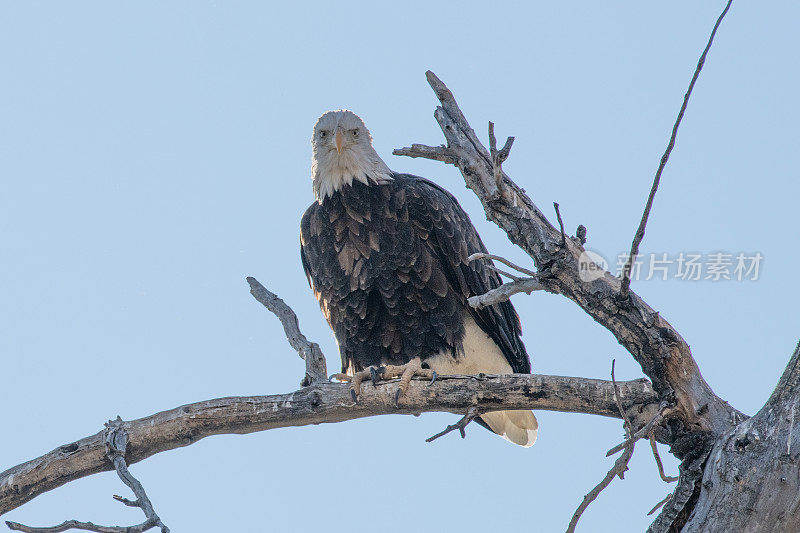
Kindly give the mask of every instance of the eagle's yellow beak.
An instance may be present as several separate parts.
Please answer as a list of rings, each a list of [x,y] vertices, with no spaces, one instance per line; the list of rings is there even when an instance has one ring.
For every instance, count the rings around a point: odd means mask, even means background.
[[[341,154],[341,152],[343,144],[344,137],[341,128],[337,128],[335,135],[335,143],[338,154]]]

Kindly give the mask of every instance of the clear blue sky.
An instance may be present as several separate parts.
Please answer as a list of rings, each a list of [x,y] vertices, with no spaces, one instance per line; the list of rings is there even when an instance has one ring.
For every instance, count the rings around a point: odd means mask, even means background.
[[[303,365],[287,344],[277,321],[250,297],[244,277],[252,274],[296,308],[306,335],[322,344],[332,371],[339,363],[335,344],[304,278],[298,255],[299,217],[312,200],[309,141],[315,119],[326,110],[347,107],[361,115],[374,135],[376,148],[393,169],[428,176],[455,193],[493,252],[527,261],[486,218],[454,167],[391,156],[391,149],[415,142],[439,144],[443,139],[432,116],[436,101],[423,76],[431,68],[450,86],[477,132],[493,119],[500,137],[517,136],[506,170],[547,214],[558,200],[567,227],[588,226],[589,247],[611,258],[628,247],[688,81],[723,2],[617,3],[517,2],[494,11],[489,2],[427,3],[320,2],[316,3],[216,2],[28,2],[0,4],[0,358],[0,471],[101,429],[108,418],[134,419],[171,407],[214,397],[288,392],[297,388]],[[539,441],[532,449],[517,448],[475,426],[463,441],[453,435],[428,445],[423,440],[454,420],[454,415],[388,416],[338,424],[205,439],[190,447],[157,455],[132,467],[172,531],[408,531],[418,531],[563,530],[582,497],[611,467],[603,453],[623,436],[619,421],[541,411]],[[800,120],[796,2],[734,2],[701,75],[655,204],[642,251],[661,253],[760,252],[765,257],[758,282],[638,281],[632,287],[684,335],[714,392],[751,415],[767,399],[800,335],[797,286],[798,124]],[[610,335],[571,302],[549,294],[514,297],[536,372],[606,378],[615,357],[620,380],[641,377],[640,369]],[[2,518],[46,526],[72,518],[110,524],[136,523],[141,514],[110,499],[126,490],[111,472],[79,480],[36,499]],[[629,474],[606,490],[583,517],[581,531],[643,531],[650,521],[645,512],[668,493],[646,445],[638,447]]]

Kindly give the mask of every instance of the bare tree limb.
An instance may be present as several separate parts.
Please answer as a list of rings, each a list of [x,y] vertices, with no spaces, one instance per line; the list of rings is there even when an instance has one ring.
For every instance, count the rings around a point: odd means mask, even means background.
[[[475,407],[470,407],[466,414],[457,422],[455,424],[449,425],[442,431],[426,439],[425,441],[429,443],[455,430],[458,430],[462,439],[466,437],[465,427],[480,414],[479,410]]]
[[[440,376],[434,384],[418,380],[411,381],[399,408],[394,405],[395,386],[387,386],[391,381],[363,389],[357,405],[353,405],[348,384],[320,382],[287,394],[264,396],[220,398],[186,405],[122,424],[129,438],[126,461],[132,464],[161,452],[192,444],[205,437],[221,434],[243,434],[283,427],[336,422],[385,414],[417,414],[425,412],[449,412],[462,415],[474,406],[484,412],[497,410],[536,409],[595,414],[615,418],[620,416],[615,403],[612,384],[608,381],[582,378],[516,374],[497,376]],[[49,453],[0,473],[0,516],[37,496],[73,480],[113,468],[105,453],[105,431],[59,447]],[[641,423],[650,419],[657,408],[657,397],[646,379],[620,383],[622,403],[629,415]]]
[[[434,147],[421,144],[414,144],[410,147],[399,149],[394,151],[395,155],[402,155],[414,158],[422,158],[440,161],[447,164],[455,164],[455,156],[447,147],[441,146]]]
[[[620,395],[619,386],[615,378],[615,359],[612,359],[612,365],[611,372],[612,384],[614,388],[614,396],[617,407],[623,419],[625,432],[628,437],[630,437],[634,431],[634,427],[623,406],[620,399]]]
[[[486,267],[502,276],[506,277],[514,281],[518,282],[524,279],[516,275],[499,268],[492,264],[487,264]]]
[[[647,514],[649,516],[653,514],[673,497],[673,493],[669,493],[666,497],[658,502]]]
[[[619,457],[603,479],[586,495],[578,508],[575,512],[570,522],[566,531],[568,533],[574,533],[577,523],[585,510],[613,480],[617,476],[622,477],[628,468],[628,464],[633,454],[634,447],[632,445],[624,449],[624,453]]]
[[[509,300],[512,295],[523,292],[529,294],[534,291],[545,290],[545,286],[541,282],[539,276],[532,278],[524,278],[506,283],[481,295],[475,296],[468,298],[469,305],[476,309],[484,308],[497,303]]]
[[[155,526],[150,524],[145,530],[143,523],[137,526],[124,527],[116,526],[104,526],[95,524],[91,522],[83,522],[75,520],[68,520],[56,526],[48,527],[32,527],[14,522],[6,521],[6,525],[12,530],[21,531],[27,533],[59,533],[73,529],[89,531],[100,533],[141,533]]]
[[[267,289],[253,277],[246,277],[250,287],[250,291],[254,298],[277,316],[283,326],[286,336],[291,346],[296,350],[298,354],[306,363],[306,374],[300,386],[307,386],[317,382],[328,382],[326,362],[325,358],[318,344],[310,341],[300,331],[297,317],[293,310],[279,297]]]
[[[623,300],[627,298],[631,281],[630,276],[633,263],[639,251],[639,246],[645,235],[645,230],[655,195],[657,191],[662,173],[674,147],[679,127],[687,107],[692,91],[702,69],[716,33],[723,19],[731,6],[732,0],[729,0],[716,22],[711,33],[706,46],[700,57],[688,88],[678,115],[673,127],[667,148],[660,161],[638,229],[633,240],[629,256],[623,269],[619,298]]]
[[[651,431],[649,438],[651,449],[658,468],[660,478],[666,483],[670,483],[678,481],[680,477],[674,476],[667,476],[665,473],[662,461],[659,454],[655,437],[654,432]],[[666,499],[662,502],[665,503]]]
[[[128,506],[141,508],[147,519],[143,523],[132,526],[103,526],[75,520],[68,520],[57,526],[49,527],[33,527],[14,522],[6,521],[7,526],[11,529],[28,533],[53,533],[76,529],[102,533],[140,533],[156,527],[160,528],[163,533],[169,533],[169,529],[156,514],[143,486],[129,471],[124,457],[128,443],[128,436],[121,418],[117,416],[117,420],[110,420],[106,425],[104,443],[106,456],[113,465],[119,477],[133,492],[137,498],[134,502],[115,494],[114,499]]]
[[[538,274],[531,270],[520,266],[501,256],[485,253],[474,253],[467,258],[470,262],[481,259],[485,259],[496,260],[520,272],[532,277],[536,277]]]

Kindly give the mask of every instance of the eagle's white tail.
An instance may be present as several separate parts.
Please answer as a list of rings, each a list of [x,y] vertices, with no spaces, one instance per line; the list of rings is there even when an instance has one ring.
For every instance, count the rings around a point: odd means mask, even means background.
[[[477,324],[467,311],[464,315],[465,336],[463,342],[463,355],[457,358],[446,352],[436,354],[425,361],[429,368],[441,375],[458,374],[477,374],[481,372],[491,374],[509,374],[513,371],[506,357],[498,346]],[[480,417],[491,430],[511,442],[529,448],[537,440],[538,423],[532,411],[527,410],[511,410],[486,413]]]
[[[481,418],[491,429],[494,432],[511,442],[527,448],[533,445],[537,439],[538,427],[538,423],[536,418],[532,411],[526,410],[511,410],[509,411],[499,411],[482,414]]]

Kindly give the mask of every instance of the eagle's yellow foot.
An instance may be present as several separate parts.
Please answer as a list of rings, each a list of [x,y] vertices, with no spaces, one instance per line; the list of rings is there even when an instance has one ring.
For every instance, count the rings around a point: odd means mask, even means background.
[[[376,367],[372,366],[365,370],[357,372],[352,376],[345,374],[335,374],[330,378],[342,381],[346,381],[350,383],[350,391],[351,397],[354,403],[358,403],[358,398],[361,392],[361,384],[368,379],[373,382],[373,386],[376,386],[379,379],[383,372],[385,367]]]
[[[377,367],[372,366],[362,371],[357,372],[352,376],[343,373],[331,375],[331,379],[349,382],[351,397],[354,403],[358,403],[358,398],[361,393],[361,386],[364,381],[370,380],[375,387],[380,379],[387,379],[400,378],[400,382],[394,398],[396,407],[399,407],[399,398],[407,389],[411,380],[415,375],[430,378],[432,384],[437,378],[437,372],[422,367],[421,359],[417,357],[403,365],[389,365]]]
[[[388,365],[382,368],[382,378],[389,379],[399,377],[400,381],[398,388],[395,394],[395,407],[399,407],[399,399],[402,394],[405,393],[411,380],[415,375],[430,378],[432,383],[436,380],[437,376],[435,371],[422,367],[421,358],[415,357],[406,364],[397,366],[393,365]]]

